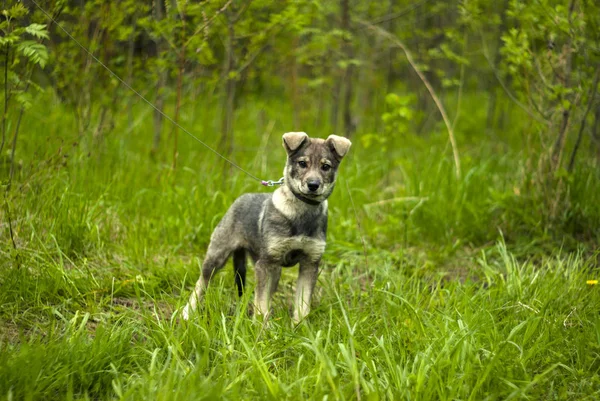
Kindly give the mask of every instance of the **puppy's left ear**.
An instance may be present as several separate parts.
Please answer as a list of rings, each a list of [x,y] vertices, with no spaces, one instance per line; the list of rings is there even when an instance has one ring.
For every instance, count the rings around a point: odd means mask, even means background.
[[[351,141],[346,138],[340,136],[334,135],[330,135],[326,141],[330,147],[339,157],[341,159],[346,155],[349,150],[351,146]]]

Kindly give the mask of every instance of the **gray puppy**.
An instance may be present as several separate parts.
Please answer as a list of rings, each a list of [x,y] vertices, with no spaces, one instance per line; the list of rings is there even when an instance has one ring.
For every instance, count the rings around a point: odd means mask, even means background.
[[[351,146],[351,141],[333,134],[326,139],[310,138],[303,132],[291,132],[283,135],[283,144],[288,156],[284,172],[284,185],[272,193],[253,193],[243,195],[236,200],[214,230],[202,267],[202,273],[189,300],[182,313],[185,320],[195,311],[212,276],[223,267],[230,255],[233,255],[236,286],[241,297],[245,286],[247,253],[253,259],[255,266],[256,287],[255,292],[255,315],[262,315],[266,321],[270,312],[270,300],[278,285],[282,267],[289,267],[300,264],[294,304],[293,322],[297,323],[306,317],[310,310],[310,302],[318,274],[318,266],[325,249],[327,222],[327,200],[334,187],[339,165]]]

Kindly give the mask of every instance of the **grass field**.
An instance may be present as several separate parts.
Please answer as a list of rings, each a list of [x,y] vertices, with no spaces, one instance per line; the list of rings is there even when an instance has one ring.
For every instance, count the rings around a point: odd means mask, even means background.
[[[458,127],[463,175],[455,178],[450,150],[442,126],[422,137],[403,132],[393,137],[367,132],[357,134],[349,158],[341,166],[339,183],[330,201],[328,244],[311,316],[297,328],[292,326],[289,309],[297,268],[286,270],[276,297],[274,316],[267,330],[246,315],[251,294],[237,300],[230,266],[215,279],[207,295],[206,306],[192,322],[181,322],[178,313],[194,284],[212,230],[235,197],[249,191],[270,191],[229,166],[181,133],[177,171],[172,171],[170,141],[156,160],[151,159],[152,112],[138,104],[131,127],[125,115],[116,118],[114,130],[104,136],[77,135],[71,111],[45,96],[27,113],[17,151],[18,171],[0,213],[0,394],[3,399],[128,399],[132,400],[231,399],[436,399],[459,400],[506,399],[591,400],[600,398],[600,289],[586,281],[598,278],[600,226],[600,171],[597,160],[582,154],[575,171],[554,192],[537,182],[530,166],[536,150],[535,135],[525,135],[526,121],[494,141],[475,128],[483,117],[474,112],[463,117]],[[236,146],[231,158],[262,179],[279,179],[284,162],[281,134],[291,129],[280,106],[248,103],[241,106],[236,123]],[[212,108],[185,106],[181,123],[212,146],[218,143]],[[6,155],[0,155],[0,177],[8,177]],[[256,124],[258,112],[266,115],[267,128]],[[312,135],[329,135],[310,125],[305,130]],[[14,247],[8,231],[9,210],[14,232]]]

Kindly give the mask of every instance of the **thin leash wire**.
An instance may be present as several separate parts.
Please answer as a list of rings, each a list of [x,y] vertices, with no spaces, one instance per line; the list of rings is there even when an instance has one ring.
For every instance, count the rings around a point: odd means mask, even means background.
[[[34,0],[31,0],[34,5],[44,14],[72,40],[94,60],[98,63],[122,84],[136,95],[175,126],[209,150],[248,176],[266,186],[273,186],[283,183],[281,179],[278,181],[267,180],[269,181],[262,180],[223,155],[200,139],[191,133],[156,106],[121,78],[93,54],[89,49],[84,46],[63,27],[47,12]]]
[[[176,127],[185,133],[216,155],[254,180],[259,182],[264,186],[270,187],[284,184],[284,176],[277,181],[269,180],[262,180],[223,155],[200,139],[191,133],[156,106],[121,78],[100,60],[87,48],[84,46],[75,38],[47,12],[34,0],[31,0],[34,5],[49,19],[94,60],[98,63],[123,85],[141,99],[153,109],[159,113]],[[354,202],[347,181],[346,187],[354,212],[357,225],[363,248],[363,253],[367,270],[369,265],[367,248]]]

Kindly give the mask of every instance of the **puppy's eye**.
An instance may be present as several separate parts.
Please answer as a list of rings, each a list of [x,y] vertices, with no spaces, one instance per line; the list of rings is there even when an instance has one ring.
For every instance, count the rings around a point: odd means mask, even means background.
[[[298,164],[301,168],[307,168],[307,164],[306,161],[299,161]]]
[[[331,166],[327,164],[323,164],[321,167],[322,170],[326,172],[330,170],[331,168]]]

